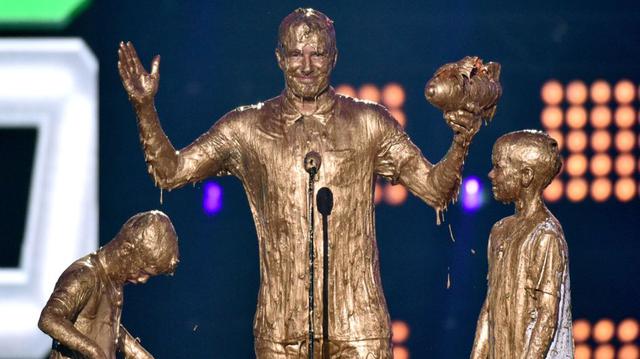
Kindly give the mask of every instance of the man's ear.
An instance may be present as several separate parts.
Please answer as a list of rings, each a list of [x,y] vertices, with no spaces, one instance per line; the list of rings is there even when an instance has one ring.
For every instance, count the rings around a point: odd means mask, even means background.
[[[534,176],[534,170],[527,166],[522,169],[521,170],[521,184],[523,188],[528,188],[531,184],[533,180]]]
[[[276,48],[275,50],[275,54],[278,64],[279,68],[283,71],[285,70],[284,63],[285,59],[284,61],[283,53],[282,55],[281,52],[280,48]]]

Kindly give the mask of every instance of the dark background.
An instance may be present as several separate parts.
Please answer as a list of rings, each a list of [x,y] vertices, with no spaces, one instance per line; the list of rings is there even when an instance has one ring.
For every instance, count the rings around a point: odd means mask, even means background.
[[[126,287],[123,322],[157,358],[253,358],[252,323],[259,279],[256,235],[246,197],[239,181],[230,177],[215,180],[224,187],[224,209],[214,217],[203,213],[201,185],[164,193],[164,205],[159,203],[160,194],[146,173],[133,113],[119,79],[116,67],[118,41],[131,39],[147,67],[153,55],[162,54],[161,85],[156,101],[163,126],[177,149],[188,144],[226,112],[238,106],[253,103],[278,95],[284,84],[274,56],[278,23],[296,7],[315,7],[335,20],[339,57],[332,83],[371,84],[401,83],[408,93],[404,109],[408,119],[407,131],[428,158],[437,162],[449,146],[451,136],[438,111],[423,99],[424,84],[439,66],[470,54],[502,63],[501,80],[504,92],[494,121],[480,132],[473,145],[463,173],[486,179],[493,141],[504,132],[525,128],[540,128],[540,87],[550,77],[565,82],[577,78],[589,83],[600,77],[614,83],[623,77],[640,82],[640,5],[635,1],[576,1],[572,2],[534,1],[527,5],[493,4],[471,1],[408,2],[246,1],[102,1],[94,2],[64,30],[3,30],[2,36],[82,37],[94,52],[100,64],[100,243],[108,242],[128,217],[139,211],[158,208],[170,215],[180,237],[181,262],[175,277],[155,278],[145,285]],[[514,210],[490,199],[477,213],[466,214],[458,204],[449,209],[444,226],[436,227],[434,211],[412,195],[403,206],[378,205],[376,221],[383,284],[392,318],[407,321],[412,332],[406,344],[413,358],[467,358],[472,344],[476,318],[485,294],[486,242],[491,225]],[[637,198],[628,203],[583,201],[575,204],[564,200],[549,206],[563,225],[570,250],[573,317],[589,319],[639,317],[638,308],[640,270],[636,262],[640,248],[636,227],[640,206]],[[451,226],[457,242],[451,242],[447,224]],[[451,275],[451,288],[446,288],[448,270]]]

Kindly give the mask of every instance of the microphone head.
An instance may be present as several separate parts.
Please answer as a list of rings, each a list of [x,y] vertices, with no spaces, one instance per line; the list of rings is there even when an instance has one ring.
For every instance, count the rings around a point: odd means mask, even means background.
[[[304,161],[304,165],[305,171],[311,175],[313,175],[317,174],[320,168],[321,164],[321,158],[320,154],[314,151],[311,151],[305,155]]]
[[[317,206],[318,210],[322,215],[326,216],[330,215],[332,210],[333,204],[333,195],[330,189],[326,187],[323,187],[318,190],[316,197]]]

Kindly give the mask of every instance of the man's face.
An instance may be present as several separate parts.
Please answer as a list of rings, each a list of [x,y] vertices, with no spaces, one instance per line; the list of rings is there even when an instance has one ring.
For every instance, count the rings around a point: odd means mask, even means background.
[[[488,175],[491,181],[493,194],[495,199],[501,202],[506,203],[514,202],[518,197],[521,189],[520,180],[520,173],[513,162],[508,158],[507,147],[498,145],[494,146],[492,157],[492,168]]]
[[[296,96],[304,98],[315,98],[329,86],[329,78],[335,62],[335,52],[331,47],[331,43],[324,32],[314,31],[307,25],[303,23],[293,27],[282,41],[283,47],[277,54],[279,66],[283,70],[286,85]]]

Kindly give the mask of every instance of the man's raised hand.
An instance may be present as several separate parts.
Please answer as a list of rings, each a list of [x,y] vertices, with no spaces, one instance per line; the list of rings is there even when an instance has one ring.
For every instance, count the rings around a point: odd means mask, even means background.
[[[160,74],[159,76],[160,55],[155,56],[151,64],[151,73],[146,72],[142,65],[134,47],[131,42],[121,42],[118,51],[118,68],[123,85],[128,94],[130,101],[137,103],[143,103],[152,101],[158,89]]]

